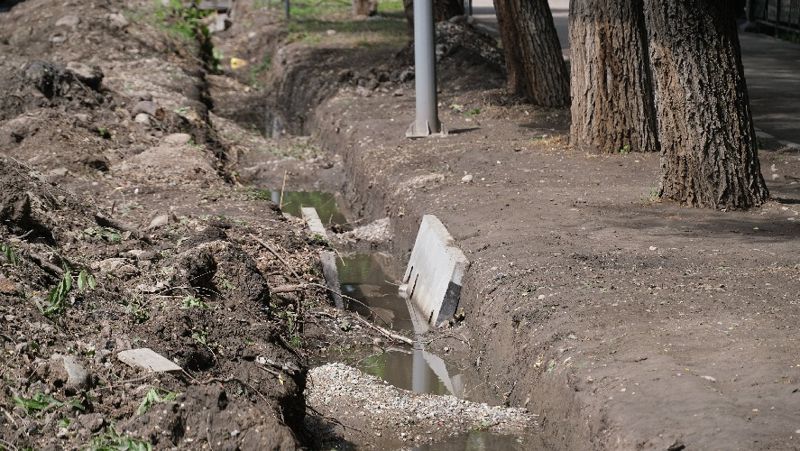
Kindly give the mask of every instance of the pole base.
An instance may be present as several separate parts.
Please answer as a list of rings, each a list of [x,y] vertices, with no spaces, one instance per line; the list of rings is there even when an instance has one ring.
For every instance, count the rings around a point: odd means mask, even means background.
[[[439,125],[440,131],[436,132],[432,131],[429,123],[426,121],[424,127],[417,127],[417,123],[413,122],[408,128],[406,132],[406,137],[409,138],[437,137],[444,137],[449,136],[446,127],[442,124]]]

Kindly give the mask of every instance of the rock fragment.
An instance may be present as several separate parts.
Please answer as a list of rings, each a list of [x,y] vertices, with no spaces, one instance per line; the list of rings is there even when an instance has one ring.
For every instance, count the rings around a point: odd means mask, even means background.
[[[163,372],[182,371],[182,368],[170,360],[162,356],[149,348],[139,348],[123,351],[117,354],[117,358],[121,361],[133,367],[137,367],[152,372]]]

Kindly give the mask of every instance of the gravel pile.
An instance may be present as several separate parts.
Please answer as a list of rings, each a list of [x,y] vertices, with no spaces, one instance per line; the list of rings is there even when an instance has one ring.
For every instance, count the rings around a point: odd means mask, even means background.
[[[427,443],[439,440],[445,437],[478,429],[505,434],[520,434],[535,424],[535,416],[520,408],[491,407],[486,404],[472,402],[449,396],[418,394],[389,385],[382,380],[340,363],[332,363],[310,370],[306,392],[307,405],[321,413],[343,423],[345,436],[352,430],[384,438],[391,441]]]

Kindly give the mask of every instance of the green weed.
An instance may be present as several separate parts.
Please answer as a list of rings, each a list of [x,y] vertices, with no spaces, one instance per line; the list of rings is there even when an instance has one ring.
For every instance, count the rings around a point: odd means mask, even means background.
[[[146,322],[149,318],[149,314],[146,308],[144,300],[139,297],[135,297],[127,306],[127,310],[130,315],[135,323],[140,324]]]
[[[158,21],[167,31],[176,36],[191,41],[196,40],[199,34],[206,38],[210,35],[207,26],[201,21],[209,15],[211,11],[202,11],[196,7],[199,0],[190,1],[188,6],[181,0],[170,0],[166,7],[160,0],[156,0],[156,5],[155,16]]]
[[[87,236],[100,239],[110,243],[118,243],[123,241],[123,237],[116,229],[105,227],[90,227],[83,231]]]
[[[8,263],[14,266],[19,265],[20,261],[15,251],[11,245],[4,243],[0,243],[0,252],[5,258]]]
[[[195,329],[192,333],[192,339],[196,342],[204,346],[209,347],[208,340],[207,331],[200,329]]]
[[[96,279],[86,270],[81,270],[77,277],[77,280],[73,280],[73,275],[71,270],[65,265],[62,278],[56,286],[52,288],[48,294],[47,300],[47,304],[43,310],[44,315],[51,316],[61,314],[67,307],[66,302],[69,294],[73,288],[73,283],[77,281],[77,288],[82,292],[96,288]]]
[[[120,435],[113,426],[109,426],[103,434],[93,437],[87,448],[90,451],[152,451],[152,445],[142,440],[124,435]]]
[[[104,139],[111,139],[112,136],[109,130],[105,127],[98,127],[97,126],[96,131],[98,135],[99,136]]]
[[[13,400],[16,405],[23,408],[28,415],[37,415],[46,411],[52,408],[57,408],[65,405],[50,395],[40,392],[29,398],[18,396],[13,396]]]
[[[151,388],[147,393],[137,409],[136,414],[138,415],[142,415],[148,411],[155,404],[173,401],[178,397],[178,393],[168,391],[155,388]]]
[[[190,295],[183,298],[181,309],[208,309],[209,307],[204,301],[194,296]]]

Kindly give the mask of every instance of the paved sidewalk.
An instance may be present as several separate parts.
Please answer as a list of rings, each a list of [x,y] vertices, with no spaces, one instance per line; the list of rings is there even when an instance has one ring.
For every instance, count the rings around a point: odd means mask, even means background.
[[[800,144],[800,45],[753,33],[742,33],[740,37],[743,61],[756,128],[780,140]],[[568,26],[568,0],[549,0],[559,38],[566,57],[569,53]],[[493,31],[498,28],[492,0],[473,0],[473,13],[478,23]]]

